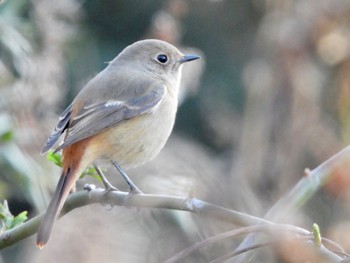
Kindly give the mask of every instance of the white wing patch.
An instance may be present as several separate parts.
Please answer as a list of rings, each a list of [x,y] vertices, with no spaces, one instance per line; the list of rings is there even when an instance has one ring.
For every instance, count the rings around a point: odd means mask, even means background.
[[[125,103],[122,101],[111,100],[107,101],[104,105],[106,107],[112,107],[119,106]]]

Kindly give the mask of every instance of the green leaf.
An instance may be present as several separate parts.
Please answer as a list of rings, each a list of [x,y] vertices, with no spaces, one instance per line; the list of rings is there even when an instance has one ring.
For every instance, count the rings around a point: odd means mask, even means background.
[[[52,150],[50,150],[47,155],[47,159],[55,164],[60,167],[62,167],[62,159],[61,154],[57,153],[56,153]],[[93,167],[89,167],[81,174],[80,178],[84,178],[86,176],[90,176],[99,181],[100,182],[101,182],[101,178],[100,177],[97,173],[95,168]]]
[[[100,183],[101,181],[101,179],[96,170],[94,167],[90,167],[88,168],[84,171],[80,177],[80,178],[84,178],[86,176],[90,176],[99,181]]]
[[[27,220],[28,218],[27,216],[28,212],[26,211],[24,211],[22,212],[13,218],[13,219],[12,223],[11,228],[15,227],[21,224]]]
[[[11,229],[19,225],[20,225],[28,219],[27,216],[27,211],[24,211],[19,214],[20,215],[14,216],[12,215],[9,209],[7,201],[6,200],[2,203],[0,203],[0,234],[7,230]]]
[[[8,142],[12,140],[14,136],[13,132],[14,131],[11,130],[7,131],[1,134],[0,139],[3,142]]]
[[[47,155],[47,159],[55,164],[60,167],[62,167],[62,163],[61,156],[59,153],[56,153],[52,150],[50,150]]]
[[[315,223],[313,225],[313,230],[314,242],[316,245],[316,246],[320,247],[322,243],[322,239],[319,226]]]

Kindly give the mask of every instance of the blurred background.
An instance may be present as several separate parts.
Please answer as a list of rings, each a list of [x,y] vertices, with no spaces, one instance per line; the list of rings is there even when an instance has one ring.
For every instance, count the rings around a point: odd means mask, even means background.
[[[303,177],[303,170],[307,167],[312,169],[350,143],[350,2],[338,0],[306,0],[302,1],[250,0],[231,1],[227,0],[113,0],[62,0],[53,2],[49,0],[1,0],[0,8],[0,200],[7,199],[13,215],[27,209],[30,219],[46,209],[61,170],[39,153],[59,115],[88,80],[105,67],[125,46],[143,38],[158,38],[173,43],[185,53],[200,54],[203,60],[185,65],[180,98],[181,102],[174,131],[165,148],[154,161],[127,172],[133,180],[144,192],[196,197],[229,208],[261,217],[289,190]],[[110,209],[101,205],[92,205],[74,211],[57,222],[48,245],[43,251],[37,250],[34,236],[0,252],[0,262],[162,262],[177,252],[205,238],[233,229],[232,225],[188,213],[153,209],[137,209],[121,207]],[[319,223],[323,235],[334,240],[350,252],[350,238],[345,235],[350,229],[349,185],[350,181],[349,171],[345,168],[336,171],[327,185],[316,194],[299,212],[289,216],[284,222],[310,229],[313,222]],[[225,240],[189,256],[182,262],[208,262],[231,251],[239,240]],[[290,247],[261,250],[262,256],[258,262],[296,262],[287,251]],[[124,191],[129,189],[114,169],[109,169],[108,176],[113,184]],[[78,184],[78,190],[87,182],[100,184],[92,178],[85,178]]]

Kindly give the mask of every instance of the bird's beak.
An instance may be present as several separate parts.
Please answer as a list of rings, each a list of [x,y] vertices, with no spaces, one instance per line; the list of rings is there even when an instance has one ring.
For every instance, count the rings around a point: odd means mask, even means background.
[[[184,55],[180,60],[180,64],[191,61],[199,59],[200,57],[196,55]]]

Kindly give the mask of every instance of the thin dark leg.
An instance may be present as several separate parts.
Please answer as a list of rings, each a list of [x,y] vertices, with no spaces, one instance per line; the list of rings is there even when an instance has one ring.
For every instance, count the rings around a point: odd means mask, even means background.
[[[112,191],[120,191],[110,183],[105,176],[101,170],[98,166],[94,165],[94,167],[96,171],[100,177],[105,187],[105,189],[107,192]]]
[[[118,163],[112,160],[112,162],[113,164],[122,176],[129,186],[130,188],[130,193],[135,194],[139,194],[143,192],[131,181],[131,180],[119,165]]]

